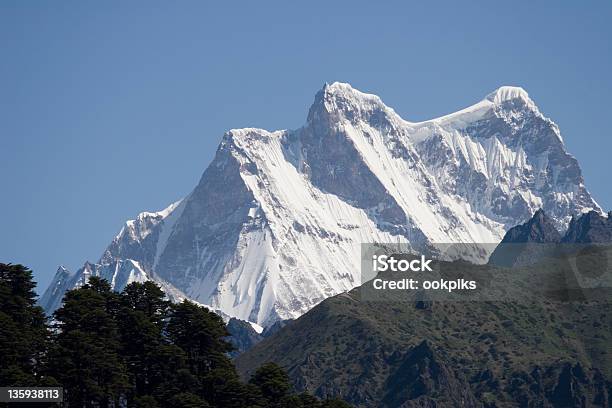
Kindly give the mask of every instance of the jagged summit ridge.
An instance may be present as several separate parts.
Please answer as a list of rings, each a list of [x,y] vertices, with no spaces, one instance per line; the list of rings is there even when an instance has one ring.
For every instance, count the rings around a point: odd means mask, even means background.
[[[502,86],[489,94],[478,103],[453,113],[421,122],[412,122],[399,116],[392,108],[385,105],[379,96],[359,91],[347,83],[334,82],[324,84],[323,88],[316,94],[314,103],[310,110],[324,108],[329,112],[342,110],[346,111],[357,110],[374,114],[384,112],[400,122],[414,125],[432,123],[438,123],[454,119],[459,119],[467,113],[477,114],[484,116],[496,108],[508,103],[515,103],[519,106],[523,106],[536,113],[540,113],[535,103],[523,88],[515,86]]]
[[[425,249],[430,243],[477,242],[499,242],[509,228],[520,223],[539,208],[544,208],[556,227],[564,230],[572,215],[590,209],[601,211],[585,188],[578,162],[566,152],[555,124],[530,106],[504,99],[521,92],[503,91],[502,104],[485,99],[471,107],[439,119],[416,123],[406,122],[376,96],[362,93],[347,84],[331,83],[317,93],[304,127],[294,130],[268,131],[254,128],[234,129],[224,135],[214,158],[189,196],[159,213],[144,213],[128,223],[103,254],[93,272],[112,276],[118,262],[129,266],[135,261],[144,275],[159,282],[177,298],[186,297],[238,318],[266,327],[278,320],[298,317],[323,299],[359,285],[360,244],[364,242],[406,242],[416,249]],[[56,307],[61,291],[49,289],[41,302],[49,311]],[[51,287],[68,287],[79,279],[59,274]],[[86,276],[84,268],[75,276]]]

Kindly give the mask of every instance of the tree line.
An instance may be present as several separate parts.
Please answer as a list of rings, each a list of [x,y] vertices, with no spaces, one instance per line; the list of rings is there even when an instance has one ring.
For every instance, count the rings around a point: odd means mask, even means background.
[[[64,407],[160,407],[179,408],[213,407],[344,408],[350,406],[341,400],[321,400],[307,393],[295,393],[284,369],[272,363],[262,365],[246,383],[241,380],[228,354],[233,348],[226,340],[229,334],[223,321],[218,315],[190,301],[175,303],[168,301],[162,289],[153,282],[131,283],[120,293],[113,291],[108,281],[92,276],[86,284],[65,294],[62,306],[49,319],[36,303],[35,284],[30,270],[24,266],[0,263],[0,386],[59,386],[64,388]]]

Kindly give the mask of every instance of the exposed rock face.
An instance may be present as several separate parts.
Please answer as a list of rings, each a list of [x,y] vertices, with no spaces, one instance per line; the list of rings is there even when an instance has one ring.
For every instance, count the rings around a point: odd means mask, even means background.
[[[227,324],[227,329],[230,334],[228,341],[234,346],[234,350],[230,352],[230,356],[235,357],[252,347],[263,339],[263,335],[257,332],[250,323],[234,318],[230,318]]]
[[[280,320],[262,330],[257,330],[248,322],[233,318],[229,318],[227,325],[227,329],[230,335],[227,339],[236,349],[229,354],[233,357],[236,357],[248,350],[266,338],[280,330],[293,320]]]
[[[296,318],[326,298],[358,286],[361,242],[406,242],[420,250],[432,243],[499,243],[507,229],[528,218],[538,208],[544,209],[557,229],[565,228],[572,215],[588,210],[601,211],[586,189],[577,161],[566,152],[557,126],[542,114],[523,89],[504,86],[476,104],[457,113],[421,123],[406,122],[374,95],[364,94],[346,84],[334,83],[318,91],[304,126],[298,130],[270,132],[251,128],[227,131],[212,162],[190,195],[159,213],[143,213],[125,225],[96,264],[81,269],[74,275],[62,269],[40,302],[49,313],[59,306],[64,291],[85,281],[91,273],[107,277],[118,290],[129,281],[146,277],[159,282],[174,299],[188,298],[234,317],[268,327],[279,320]]]
[[[510,229],[506,234],[489,259],[489,263],[495,265],[509,267],[513,267],[531,264],[536,262],[546,256],[552,256],[558,252],[557,244],[561,241],[561,234],[557,230],[552,219],[548,217],[544,211],[540,209],[526,222]]]
[[[563,242],[572,243],[579,243],[583,244],[588,243],[603,243],[612,242],[612,219],[609,214],[605,216],[595,211],[590,211],[577,218],[572,218],[567,231],[563,238]]]
[[[561,241],[561,235],[557,230],[553,220],[546,215],[544,211],[540,209],[525,223],[510,229],[506,234],[501,242],[502,244],[507,243],[556,243]]]

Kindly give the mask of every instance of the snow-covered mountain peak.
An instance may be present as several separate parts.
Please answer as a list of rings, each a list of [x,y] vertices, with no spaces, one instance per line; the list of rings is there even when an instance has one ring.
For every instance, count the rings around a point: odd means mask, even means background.
[[[153,212],[142,212],[137,215],[135,219],[127,220],[121,230],[115,237],[113,241],[114,242],[118,243],[126,239],[140,241],[146,238],[148,234],[153,230],[151,229],[167,217],[181,204],[182,200],[178,201],[173,203],[161,211]]]
[[[365,93],[358,90],[354,88],[348,83],[334,82],[330,84],[326,83],[321,91],[325,96],[336,98],[351,99],[358,101],[378,104],[382,104],[380,97],[378,95]]]
[[[241,128],[237,129],[232,129],[226,132],[219,149],[226,149],[230,146],[234,146],[240,148],[246,148],[246,147],[263,143],[268,139],[281,137],[286,131],[284,130],[270,131],[258,128]]]
[[[494,105],[494,109],[501,109],[515,111],[527,110],[537,115],[542,115],[534,101],[530,98],[528,93],[523,88],[514,86],[502,86],[495,91],[489,94],[485,99],[485,101],[489,101]]]
[[[64,291],[87,281],[90,276],[104,276],[119,290],[129,282],[153,279],[174,299],[188,298],[234,317],[267,327],[279,319],[296,318],[322,300],[359,284],[360,243],[370,242],[408,242],[413,248],[426,249],[432,243],[498,243],[509,228],[521,223],[542,207],[558,229],[565,228],[572,215],[592,209],[601,211],[586,189],[578,163],[565,149],[557,126],[538,112],[526,92],[519,88],[503,87],[481,101],[458,112],[421,123],[406,122],[375,95],[363,93],[344,83],[327,84],[317,93],[304,126],[294,130],[269,131],[255,128],[233,129],[225,133],[214,158],[189,196],[159,212],[143,212],[125,225],[96,264],[87,264],[72,276],[65,270],[59,271],[40,302],[48,312],[59,306]]]
[[[486,99],[496,104],[501,104],[504,102],[512,100],[519,99],[527,103],[533,104],[533,102],[530,98],[528,94],[523,88],[514,86],[502,86],[496,90],[488,95]]]
[[[427,126],[436,125],[449,128],[458,129],[473,125],[475,123],[495,117],[502,118],[508,122],[514,122],[521,121],[529,116],[535,115],[542,119],[546,119],[550,125],[555,126],[553,122],[543,116],[534,102],[523,88],[511,86],[502,86],[489,94],[482,100],[474,104],[455,112],[433,119],[415,124],[419,126]]]
[[[322,121],[328,124],[333,123],[337,123],[343,119],[347,119],[351,121],[369,121],[372,116],[396,116],[399,118],[391,108],[387,107],[377,95],[364,93],[352,87],[350,84],[338,82],[326,85],[315,96],[315,100],[309,111],[308,118],[308,123],[315,121]]]

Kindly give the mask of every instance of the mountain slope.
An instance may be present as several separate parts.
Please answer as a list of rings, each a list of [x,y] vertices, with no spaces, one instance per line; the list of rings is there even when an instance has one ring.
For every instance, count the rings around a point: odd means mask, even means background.
[[[612,302],[558,302],[534,298],[529,302],[434,301],[426,307],[411,301],[367,301],[360,288],[327,299],[298,319],[236,358],[236,365],[246,379],[262,363],[272,361],[286,368],[296,386],[320,396],[334,396],[342,398],[359,407],[505,407],[528,406],[555,407],[609,407],[612,393],[612,360],[609,346],[612,339]]]
[[[118,262],[137,262],[138,275],[159,281],[175,298],[188,297],[231,316],[267,327],[280,319],[296,318],[324,299],[359,285],[360,242],[408,242],[416,249],[425,250],[430,243],[471,242],[499,242],[508,228],[529,217],[538,208],[544,208],[559,229],[565,227],[573,215],[589,210],[601,211],[586,189],[577,161],[565,151],[558,127],[541,113],[523,89],[504,86],[470,108],[428,122],[407,123],[376,96],[362,93],[345,84],[333,83],[318,91],[304,127],[296,130],[271,132],[253,128],[231,130],[224,135],[215,157],[190,195],[161,212],[140,214],[136,220],[128,221],[92,270],[115,279],[115,288],[133,279],[113,266]],[[87,267],[73,275],[61,270],[40,303],[50,312],[58,305],[63,291],[87,278]],[[116,280],[123,273],[129,277]]]

